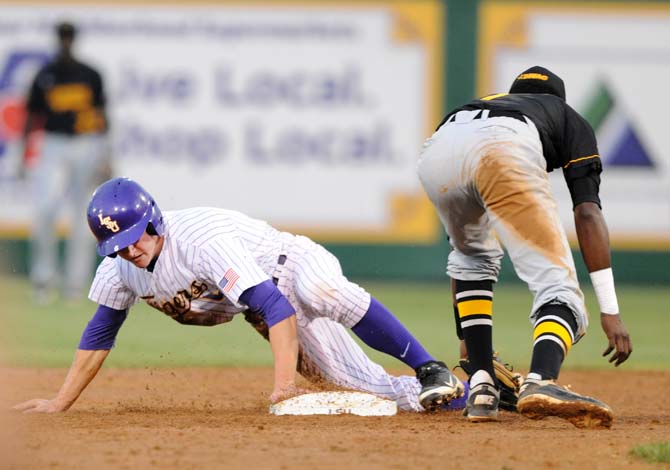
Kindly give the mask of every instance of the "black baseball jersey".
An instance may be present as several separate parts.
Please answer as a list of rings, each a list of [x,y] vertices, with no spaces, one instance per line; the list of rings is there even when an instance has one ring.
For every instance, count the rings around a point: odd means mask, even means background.
[[[501,113],[512,116],[517,112],[521,120],[525,116],[534,123],[539,133],[548,172],[562,167],[566,182],[569,187],[574,207],[583,202],[596,202],[600,207],[600,200],[598,195],[602,168],[594,131],[588,122],[564,101],[556,96],[548,94],[512,94],[502,93],[475,100],[450,112],[441,123],[439,127],[458,111],[482,109]]]
[[[104,131],[106,125],[102,111],[105,101],[101,76],[97,71],[85,64],[73,60],[69,61],[57,60],[48,64],[39,71],[32,84],[27,104],[28,112],[44,114],[46,119],[44,129],[50,132],[72,135]]]

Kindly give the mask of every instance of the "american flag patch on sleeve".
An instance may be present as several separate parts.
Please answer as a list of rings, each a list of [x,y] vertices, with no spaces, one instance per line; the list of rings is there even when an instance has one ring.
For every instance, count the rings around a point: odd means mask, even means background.
[[[219,286],[222,290],[225,293],[229,292],[234,286],[236,282],[240,277],[231,267],[226,272],[223,277],[219,283]]]

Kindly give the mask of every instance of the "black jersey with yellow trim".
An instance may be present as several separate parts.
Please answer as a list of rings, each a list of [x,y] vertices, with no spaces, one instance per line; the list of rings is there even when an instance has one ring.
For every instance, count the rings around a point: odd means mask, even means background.
[[[481,109],[521,113],[532,121],[538,130],[548,173],[561,167],[575,206],[583,202],[593,202],[600,205],[599,193],[600,175],[602,168],[594,131],[588,122],[562,99],[550,94],[517,94],[499,93],[472,101],[448,113],[438,127],[445,123],[452,115],[462,110],[474,110]]]
[[[470,102],[450,112],[442,122],[440,126],[452,115],[461,110],[483,109],[521,113],[530,119],[538,129],[543,148],[543,152],[547,165],[547,172],[559,168],[566,168],[573,165],[582,165],[591,160],[599,159],[596,139],[592,128],[589,123],[564,101],[558,97],[548,94],[514,94],[501,93],[490,95]]]
[[[43,114],[45,118],[44,130],[69,135],[103,132],[107,124],[104,117],[105,98],[102,79],[99,73],[88,65],[75,60],[65,61],[57,59],[43,67],[36,76],[30,89],[26,107],[29,112]]]

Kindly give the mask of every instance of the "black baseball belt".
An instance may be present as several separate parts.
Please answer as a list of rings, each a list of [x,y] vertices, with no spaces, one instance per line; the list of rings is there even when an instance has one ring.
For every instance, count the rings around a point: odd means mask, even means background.
[[[471,119],[473,120],[485,118],[502,117],[507,117],[515,119],[520,121],[524,123],[527,123],[525,116],[521,113],[517,111],[511,110],[490,110],[480,109],[479,112]],[[449,123],[454,121],[455,117],[458,111],[447,118],[445,123]]]

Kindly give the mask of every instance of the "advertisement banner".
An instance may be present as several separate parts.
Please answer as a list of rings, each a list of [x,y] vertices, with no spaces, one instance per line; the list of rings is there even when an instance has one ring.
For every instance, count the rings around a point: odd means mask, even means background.
[[[30,222],[31,200],[27,182],[17,172],[23,101],[34,73],[53,55],[55,47],[54,23],[66,19],[79,27],[75,55],[100,70],[106,85],[115,174],[135,178],[151,192],[164,210],[196,206],[217,206],[239,210],[286,229],[311,235],[325,241],[433,243],[439,235],[438,223],[416,177],[415,165],[422,143],[441,116],[443,10],[439,1],[367,2],[363,5],[329,2],[300,6],[294,4],[212,5],[136,5],[0,6],[0,230],[6,234],[24,230]]]

